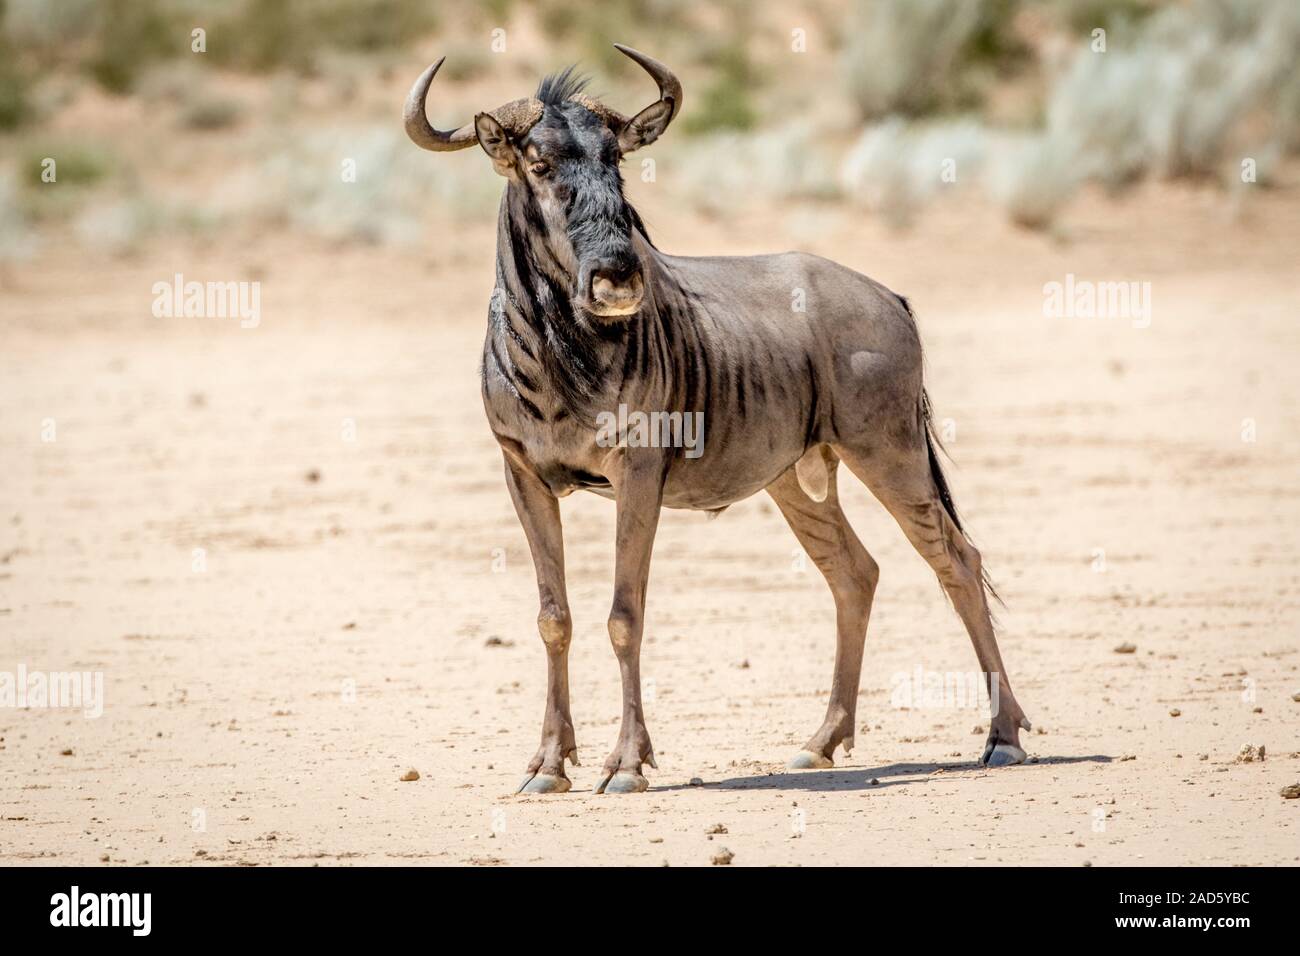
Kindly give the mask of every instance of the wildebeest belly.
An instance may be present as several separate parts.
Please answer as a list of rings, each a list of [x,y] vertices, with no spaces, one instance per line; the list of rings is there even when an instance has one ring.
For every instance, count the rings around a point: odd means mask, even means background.
[[[805,432],[798,422],[790,419],[740,419],[726,415],[722,409],[706,407],[703,413],[702,443],[699,448],[675,450],[664,489],[664,506],[674,508],[712,510],[724,507],[746,498],[767,487],[798,460],[805,450]]]

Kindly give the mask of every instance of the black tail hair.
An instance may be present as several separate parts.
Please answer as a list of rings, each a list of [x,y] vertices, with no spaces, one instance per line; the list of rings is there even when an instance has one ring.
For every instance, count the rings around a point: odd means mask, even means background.
[[[930,472],[941,502],[949,517],[960,533],[970,542],[970,537],[959,516],[938,456],[939,451],[946,452],[934,428],[932,408],[927,392],[922,388],[921,401],[921,411],[928,454]],[[986,568],[982,568],[982,584],[988,596],[999,605],[1005,608],[1005,603],[998,593]]]

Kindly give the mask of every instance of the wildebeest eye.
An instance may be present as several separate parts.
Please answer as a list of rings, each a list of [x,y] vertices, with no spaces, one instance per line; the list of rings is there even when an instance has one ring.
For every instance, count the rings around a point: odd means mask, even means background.
[[[538,161],[530,164],[529,169],[534,175],[541,176],[547,173],[550,169],[550,165],[544,161]]]

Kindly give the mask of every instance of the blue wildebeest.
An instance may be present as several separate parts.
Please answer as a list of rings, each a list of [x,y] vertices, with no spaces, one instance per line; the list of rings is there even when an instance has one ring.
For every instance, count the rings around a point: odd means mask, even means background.
[[[405,106],[405,130],[417,145],[440,153],[479,145],[508,184],[499,208],[496,275],[482,360],[482,395],[490,425],[503,452],[505,479],[533,556],[540,598],[538,625],[549,662],[542,738],[520,790],[535,793],[568,791],[565,761],[578,762],[569,704],[567,659],[571,633],[558,498],[586,489],[616,501],[615,585],[607,627],[622,677],[623,723],[595,792],[635,792],[647,788],[642,765],[657,766],[643,715],[639,662],[649,565],[660,509],[666,507],[716,512],[763,489],[769,493],[832,590],[837,610],[837,649],[827,717],[790,764],[794,768],[829,767],[836,746],[853,747],[860,668],[878,567],[853,532],[838,503],[835,474],[840,461],[882,502],[935,573],[967,628],[996,709],[981,761],[990,767],[1024,761],[1018,732],[1029,725],[1010,688],[995,639],[980,556],[963,530],[936,455],[917,327],[906,300],[863,275],[820,257],[796,253],[743,257],[677,257],[658,251],[623,192],[620,159],[662,135],[682,106],[682,85],[662,63],[620,45],[658,84],[659,98],[630,119],[588,96],[572,69],[544,78],[535,96],[510,102],[451,132],[432,127],[425,112],[429,87],[443,61],[433,64],[415,82]],[[626,434],[602,442],[596,420],[621,408],[670,414],[663,421],[702,420],[703,450]]]

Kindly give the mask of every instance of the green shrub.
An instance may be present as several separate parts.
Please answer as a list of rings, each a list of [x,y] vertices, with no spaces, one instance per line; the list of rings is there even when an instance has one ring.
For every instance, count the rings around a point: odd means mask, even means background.
[[[17,68],[7,50],[0,43],[0,130],[10,130],[17,127],[28,118],[31,112],[26,78]]]
[[[214,21],[208,35],[208,53],[221,64],[259,71],[284,68],[306,73],[316,68],[318,56],[328,50],[372,52],[398,48],[433,31],[437,25],[436,5],[425,0],[245,0]]]
[[[1030,58],[1030,50],[1013,28],[1019,0],[857,0],[847,30],[843,52],[850,95],[863,119],[871,120],[893,114],[916,116],[970,108],[980,104],[989,72],[1010,73]]]
[[[229,128],[237,123],[243,113],[240,102],[231,99],[207,95],[196,95],[184,105],[181,115],[182,124],[191,129],[207,131]]]
[[[98,9],[95,50],[89,64],[91,73],[100,85],[111,92],[122,94],[132,91],[143,69],[159,58],[188,49],[188,30],[168,17],[157,0],[104,0]]]
[[[1066,22],[1072,31],[1087,36],[1093,29],[1100,28],[1110,31],[1137,23],[1148,16],[1153,10],[1151,4],[1140,0],[1066,0]]]
[[[712,69],[712,78],[693,101],[690,111],[683,117],[683,128],[689,134],[694,135],[723,130],[742,131],[752,129],[757,123],[757,113],[752,101],[754,88],[757,78],[749,60],[745,38],[739,35],[705,61]]]
[[[68,142],[64,143],[38,143],[24,148],[19,165],[23,184],[38,189],[48,189],[51,185],[42,180],[43,162],[47,157],[55,160],[56,184],[78,187],[92,186],[108,177],[115,169],[116,164],[112,155],[103,148],[91,145]]]

